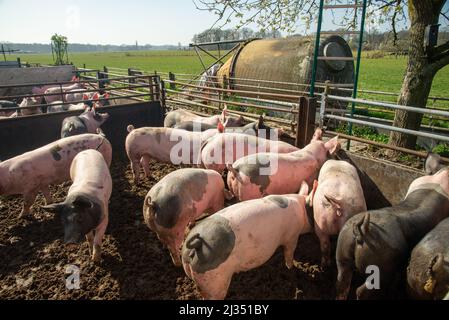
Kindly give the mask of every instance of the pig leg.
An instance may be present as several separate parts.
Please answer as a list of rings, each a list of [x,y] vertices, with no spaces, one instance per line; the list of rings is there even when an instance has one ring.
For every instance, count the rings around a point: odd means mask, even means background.
[[[48,186],[45,187],[41,189],[43,190],[41,190],[46,200],[46,205],[52,204],[53,202],[53,200]]]
[[[141,167],[142,166],[146,177],[149,178],[150,176],[150,166],[149,161],[150,163],[150,157],[148,155],[144,155],[141,160],[140,163]]]
[[[19,216],[19,219],[29,215],[31,210],[31,207],[34,203],[37,196],[38,191],[32,191],[24,195],[24,202],[22,211]]]
[[[346,300],[348,296],[351,284],[353,274],[353,270],[351,266],[337,261],[338,274],[337,279],[336,289],[337,293],[336,299],[339,300]]]
[[[140,180],[140,160],[132,160],[131,163],[131,168],[133,172],[133,175],[134,181],[136,185],[139,184]]]
[[[290,269],[294,266],[294,253],[297,246],[297,243],[299,235],[296,234],[292,239],[283,246],[284,248],[284,257],[285,263],[287,268]]]
[[[196,283],[202,297],[206,300],[224,300],[227,294],[232,277],[232,274],[229,275],[221,270],[221,273],[217,272],[214,272],[214,276],[205,278],[204,279],[197,277],[199,276],[194,275],[194,279]]]
[[[101,248],[102,240],[108,225],[108,216],[106,212],[106,216],[100,224],[95,230],[95,234],[93,244],[93,251],[92,260],[95,262],[99,262],[101,258]]]
[[[176,243],[178,241],[174,240],[171,240],[166,242],[168,250],[169,250],[173,263],[176,267],[180,267],[182,264],[180,256],[179,247]]]
[[[319,239],[320,243],[321,253],[322,257],[321,258],[321,266],[322,268],[326,268],[330,266],[331,262],[330,258],[331,254],[331,247],[330,242],[329,235],[325,234],[315,223],[315,228],[316,234]]]
[[[86,240],[88,241],[89,249],[89,255],[93,256],[93,250],[94,236],[94,232],[93,231],[89,232],[86,236]]]

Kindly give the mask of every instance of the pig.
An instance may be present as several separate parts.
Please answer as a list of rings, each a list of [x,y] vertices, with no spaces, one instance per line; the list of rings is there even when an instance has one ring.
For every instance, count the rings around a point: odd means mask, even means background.
[[[203,164],[205,168],[214,170],[220,173],[222,173],[228,164],[236,162],[239,159],[252,154],[265,152],[278,153],[289,153],[299,150],[299,149],[285,142],[274,140],[270,140],[254,136],[241,133],[226,133],[226,132],[209,139],[206,144],[202,147],[201,158]]]
[[[33,87],[32,90],[32,94],[35,95],[43,95],[47,89],[54,88],[60,88],[60,86],[58,85],[44,85],[46,86],[37,87]],[[66,84],[62,86],[63,88],[64,89],[69,87],[75,89],[77,88],[73,88],[74,83],[75,84],[81,89],[84,89],[84,86],[80,84],[79,83],[80,79],[78,77],[74,76],[71,80],[72,83]]]
[[[63,121],[61,131],[61,138],[65,138],[71,136],[88,133],[96,133],[98,128],[100,128],[103,123],[108,120],[110,114],[102,113],[97,113],[95,108],[91,108],[79,116],[66,117]]]
[[[69,111],[70,104],[64,104],[64,102],[62,101],[53,101],[55,102],[51,102],[50,104],[47,108],[47,113],[53,113],[64,112]]]
[[[90,98],[89,94],[86,93],[86,89],[77,89],[68,91],[67,92],[64,97],[66,102],[75,102],[79,103],[81,101],[85,100],[89,100]]]
[[[56,101],[49,104],[51,105],[47,107],[47,113],[54,113],[71,111],[82,110],[86,110],[90,106],[84,103],[72,104],[65,104],[61,101]],[[93,108],[94,108],[98,107],[98,104],[93,104]]]
[[[127,137],[125,146],[128,157],[131,163],[131,167],[133,172],[134,181],[137,185],[140,180],[140,175],[141,167],[143,167],[146,177],[150,176],[149,167],[149,162],[151,158],[165,163],[182,164],[200,164],[200,150],[202,143],[211,137],[219,133],[219,130],[208,130],[204,132],[189,132],[184,130],[169,128],[157,128],[147,127],[136,129],[130,124],[127,129],[129,133]],[[183,149],[187,146],[187,150]]]
[[[208,209],[215,213],[224,207],[225,189],[224,182],[221,175],[211,170],[191,168],[187,169],[182,169],[172,172],[161,180],[150,190],[145,199],[143,213],[145,222],[150,229],[157,233],[158,237],[168,248],[175,266],[181,266],[180,252],[180,248],[182,244],[187,226],[201,216]]]
[[[241,133],[250,134],[258,136],[261,131],[264,135],[264,137],[270,137],[270,130],[274,130],[269,127],[264,125],[262,115],[258,121],[254,122],[248,124],[241,127],[231,127],[226,124],[225,127],[224,132],[231,133]],[[178,124],[173,128],[180,129],[191,131],[205,131],[210,129],[214,129],[218,126],[209,124],[203,122],[193,121],[186,121]],[[278,138],[282,133],[282,129],[277,129],[279,134],[275,137]]]
[[[42,112],[41,108],[39,107],[29,108],[37,105],[41,105],[41,102],[42,98],[40,97],[34,97],[28,98],[24,98],[19,106],[21,108],[20,111],[23,116],[25,116],[37,114],[41,114]]]
[[[73,183],[64,202],[58,203],[41,207],[45,210],[59,215],[64,225],[64,242],[69,245],[79,244],[85,236],[89,244],[89,250],[93,261],[98,262],[101,260],[101,248],[102,240],[108,225],[109,216],[108,211],[109,200],[112,192],[112,179],[109,170],[109,165],[105,160],[102,154],[96,150],[90,149],[81,152],[77,154],[72,163],[70,169],[70,176]]]
[[[338,234],[347,220],[356,214],[367,211],[367,208],[361,183],[356,168],[346,161],[328,160],[320,169],[318,181],[315,182],[314,191],[311,197],[313,201],[312,204],[314,214],[315,228],[315,232],[319,239],[321,248],[322,258],[321,264],[323,268],[330,266],[330,236]]]
[[[164,122],[164,127],[173,127],[178,124],[182,122],[191,121],[195,121],[204,123],[217,126],[220,120],[224,123],[228,120],[228,126],[233,127],[237,127],[242,125],[243,121],[243,117],[237,117],[239,118],[231,117],[227,117],[227,108],[225,108],[221,115],[216,115],[208,117],[202,117],[183,109],[179,109],[169,112],[166,116]]]
[[[384,297],[388,293],[390,285],[397,274],[404,270],[411,251],[418,242],[441,221],[449,216],[449,168],[445,168],[433,175],[418,178],[412,182],[404,200],[398,204],[387,208],[360,213],[350,218],[342,228],[337,241],[336,259],[338,271],[337,286],[337,299],[346,299],[349,291],[353,272],[355,270],[364,275],[369,266],[375,266],[379,268],[380,276],[380,288],[376,290],[369,290],[366,283],[357,288],[356,294],[358,299],[367,299]]]
[[[201,294],[204,299],[220,300],[225,299],[233,274],[254,269],[266,263],[281,245],[284,250],[285,265],[290,269],[294,264],[294,254],[299,235],[311,232],[312,226],[307,214],[308,190],[307,184],[303,183],[299,194],[281,195],[273,195],[263,198],[235,204],[220,211],[198,223],[189,233],[182,247],[182,262],[186,275],[195,282]]]
[[[64,86],[63,87],[57,86],[51,87],[45,90],[44,93],[45,97],[45,101],[49,104],[56,101],[62,101],[63,99],[63,95],[65,92],[69,92],[75,90],[77,90],[86,89],[86,88],[83,84],[79,83],[73,83],[75,84]]]
[[[29,215],[30,209],[34,202],[38,192],[40,191],[44,194],[47,204],[53,203],[49,189],[49,185],[62,183],[70,179],[70,165],[75,156],[80,152],[89,149],[95,149],[102,153],[107,163],[111,164],[112,150],[111,145],[107,139],[103,136],[98,134],[85,134],[59,140],[42,147],[15,157],[0,163],[0,195],[24,195],[24,201],[23,209],[19,218]]]
[[[230,190],[239,201],[243,201],[261,198],[268,195],[275,194],[286,194],[293,193],[298,191],[303,181],[305,181],[311,184],[318,174],[319,169],[327,159],[328,154],[334,154],[340,147],[337,137],[325,143],[320,140],[322,135],[321,129],[317,129],[311,143],[301,150],[293,147],[285,150],[278,150],[280,152],[284,151],[289,153],[282,154],[270,152],[250,154],[235,161],[233,165],[227,164],[228,172],[227,182]],[[206,151],[208,147],[212,145],[211,140],[202,151]]]
[[[440,300],[444,298],[449,288],[449,249],[448,245],[449,237],[449,217],[441,222],[418,243],[412,251],[410,261],[407,270],[407,289],[409,296],[413,299]]]

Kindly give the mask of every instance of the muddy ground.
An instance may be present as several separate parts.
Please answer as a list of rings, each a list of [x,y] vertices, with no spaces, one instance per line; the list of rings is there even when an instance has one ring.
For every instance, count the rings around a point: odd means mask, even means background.
[[[193,282],[186,277],[182,269],[174,267],[167,251],[143,222],[142,210],[143,200],[150,188],[165,175],[179,167],[155,163],[151,164],[152,177],[137,187],[133,185],[131,172],[127,162],[116,161],[111,168],[114,185],[110,206],[110,221],[103,245],[103,261],[97,265],[90,261],[87,242],[69,251],[62,243],[63,229],[59,218],[42,210],[39,206],[44,204],[43,195],[39,196],[33,208],[34,216],[22,220],[18,219],[22,202],[21,198],[15,197],[0,198],[0,299],[199,299],[200,296]],[[282,253],[279,249],[271,260],[263,266],[254,270],[236,275],[233,279],[228,295],[228,299],[333,299],[335,295],[336,268],[334,263],[326,272],[319,269],[320,253],[318,241],[314,234],[301,236],[295,257],[300,263],[300,267],[289,270],[284,266]],[[67,290],[65,286],[66,265],[77,265],[81,271],[80,290]],[[63,200],[70,184],[65,184],[52,188],[52,194],[58,202]]]

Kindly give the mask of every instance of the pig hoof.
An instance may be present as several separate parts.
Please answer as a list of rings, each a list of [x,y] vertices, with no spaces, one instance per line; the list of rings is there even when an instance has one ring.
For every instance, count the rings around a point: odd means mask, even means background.
[[[101,262],[101,248],[98,246],[94,245],[93,250],[93,252],[92,259],[94,263],[98,263]]]

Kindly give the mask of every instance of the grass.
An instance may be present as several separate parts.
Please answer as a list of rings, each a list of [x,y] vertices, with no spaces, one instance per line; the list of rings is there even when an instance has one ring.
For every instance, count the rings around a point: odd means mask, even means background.
[[[127,68],[131,67],[148,71],[155,71],[181,73],[189,73],[196,74],[202,72],[202,66],[194,51],[132,51],[112,53],[105,52],[91,53],[75,53],[69,54],[69,60],[79,67],[86,63],[86,67],[96,69],[105,66],[121,68]],[[397,58],[388,56],[378,59],[369,59],[365,53],[362,58],[359,82],[359,89],[393,92],[397,93],[400,91],[406,64],[406,57],[401,57]],[[445,97],[449,97],[449,65],[438,72],[433,82],[431,96]],[[54,63],[51,54],[27,54],[19,56],[23,62],[49,64]],[[397,97],[379,96],[361,93],[359,97],[395,102]],[[206,65],[213,63],[212,58],[205,55],[201,55]],[[449,107],[449,102],[438,102],[433,106],[445,107]]]

